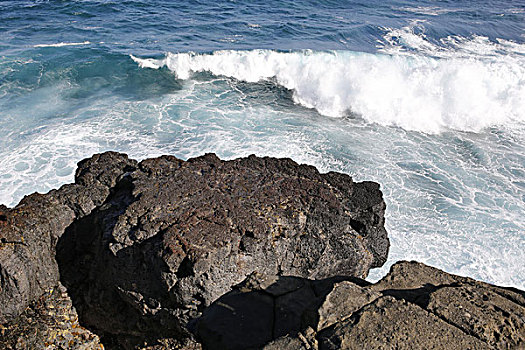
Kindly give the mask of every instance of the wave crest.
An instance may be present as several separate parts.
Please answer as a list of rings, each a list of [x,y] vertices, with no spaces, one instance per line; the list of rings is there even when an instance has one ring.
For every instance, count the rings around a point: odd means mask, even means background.
[[[39,44],[32,46],[36,48],[51,47],[58,47],[71,46],[75,46],[88,45],[92,43],[89,41],[85,41],[83,42],[63,42],[51,44]]]
[[[341,117],[349,114],[358,114],[367,121],[430,133],[437,133],[449,129],[477,132],[491,126],[509,124],[524,124],[525,118],[525,60],[505,55],[486,57],[449,56],[442,58],[423,55],[389,54],[380,53],[374,54],[346,51],[336,51],[322,52],[312,51],[280,52],[272,50],[255,50],[247,51],[225,50],[208,54],[184,53],[169,53],[162,59],[130,57],[142,67],[157,69],[165,66],[176,74],[179,79],[190,79],[193,73],[206,71],[216,75],[234,78],[242,81],[253,82],[270,79],[292,91],[295,102],[331,117]]]

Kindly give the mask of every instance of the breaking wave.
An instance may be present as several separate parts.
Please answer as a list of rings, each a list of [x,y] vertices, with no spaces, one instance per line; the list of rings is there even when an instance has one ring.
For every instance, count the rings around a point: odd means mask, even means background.
[[[167,67],[180,79],[190,79],[193,73],[206,72],[248,82],[270,80],[292,91],[295,102],[330,117],[359,116],[367,121],[430,133],[438,133],[449,129],[478,132],[488,127],[503,125],[524,125],[525,115],[525,46],[509,41],[492,42],[486,38],[478,37],[469,38],[449,37],[436,44],[427,40],[423,34],[416,34],[408,28],[398,30],[390,30],[379,44],[379,52],[374,54],[350,51],[305,51],[283,52],[272,50],[253,50],[247,51],[225,50],[204,54],[192,53],[167,53],[163,59],[130,57],[142,67],[156,69]]]

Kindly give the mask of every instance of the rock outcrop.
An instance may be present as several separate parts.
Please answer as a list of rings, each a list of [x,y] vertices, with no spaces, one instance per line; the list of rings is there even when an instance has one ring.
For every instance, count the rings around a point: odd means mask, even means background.
[[[349,176],[336,173],[320,174],[314,167],[298,164],[289,159],[259,158],[254,156],[230,161],[222,161],[212,154],[186,161],[168,156],[137,162],[122,154],[108,152],[80,162],[74,183],[44,195],[36,194],[26,197],[15,209],[1,208],[1,237],[0,272],[3,280],[0,301],[7,306],[0,311],[0,322],[7,322],[20,315],[27,306],[61,281],[68,290],[82,323],[99,334],[106,341],[134,345],[149,340],[149,334],[155,333],[155,338],[177,339],[192,338],[185,327],[190,320],[200,315],[202,310],[252,272],[313,278],[325,278],[338,275],[365,277],[370,268],[380,266],[386,261],[389,243],[384,226],[385,205],[378,184],[370,182],[354,183]]]
[[[104,154],[94,156],[79,163],[74,184],[65,185],[58,190],[53,190],[44,195],[36,193],[26,197],[12,210],[0,205],[0,306],[0,324],[9,321],[21,314],[30,303],[38,299],[44,292],[57,286],[59,281],[59,270],[55,258],[55,248],[58,240],[70,224],[86,215],[104,202],[121,174],[136,165],[136,161],[129,160],[125,155],[109,152]]]
[[[261,348],[266,344],[280,337],[288,338],[292,335],[297,335],[306,330],[316,329],[319,323],[326,323],[326,319],[320,320],[318,312],[323,308],[327,297],[335,287],[344,281],[351,280],[350,285],[360,288],[369,285],[366,281],[349,277],[335,277],[319,280],[311,280],[299,277],[268,275],[253,273],[244,281],[204,310],[203,315],[194,321],[191,327],[206,349],[254,349]],[[334,311],[341,312],[342,308],[333,311],[331,307],[328,312]]]
[[[104,349],[98,336],[85,328],[79,323],[76,311],[64,287],[60,284],[58,287],[48,290],[39,298],[28,306],[23,313],[7,324],[0,326],[0,349],[8,350],[13,349],[59,349],[82,350],[99,350]]]
[[[374,286],[372,290],[379,291],[383,294],[391,296],[397,299],[402,299],[423,309],[436,316],[441,320],[469,335],[473,336],[491,347],[499,349],[514,349],[525,348],[525,292],[512,288],[504,288],[481,282],[468,278],[453,275],[417,262],[404,262],[393,265],[389,274]]]
[[[334,278],[316,281],[300,278],[253,275],[211,305],[195,323],[195,333],[206,349],[324,349],[522,349],[525,345],[525,292],[509,288],[503,288],[446,273],[440,270],[415,262],[399,262],[393,266],[389,274],[379,282],[373,285],[355,278]]]
[[[404,261],[393,266],[389,275],[374,285],[363,280],[371,268],[381,266],[386,260],[389,244],[384,225],[385,204],[377,183],[367,182],[356,183],[347,175],[335,173],[320,174],[315,168],[285,159],[250,157],[224,162],[212,154],[184,161],[168,155],[138,162],[120,153],[106,152],[80,162],[74,182],[44,195],[34,194],[24,198],[15,208],[0,207],[0,348],[143,349],[267,349],[412,348],[518,349],[525,347],[525,292],[510,288],[503,288],[452,275],[419,263]]]
[[[163,332],[162,337],[186,337],[186,325],[189,320],[199,316],[202,310],[253,272],[316,278],[344,275],[365,277],[371,267],[380,266],[386,259],[388,244],[383,218],[385,206],[377,183],[354,183],[349,176],[334,173],[320,174],[315,168],[284,159],[250,157],[231,161],[222,161],[212,154],[186,161],[167,156],[141,161],[134,170],[124,174],[113,188],[105,203],[67,228],[58,245],[57,258],[63,283],[70,290],[85,323],[111,337],[146,340],[153,330]]]

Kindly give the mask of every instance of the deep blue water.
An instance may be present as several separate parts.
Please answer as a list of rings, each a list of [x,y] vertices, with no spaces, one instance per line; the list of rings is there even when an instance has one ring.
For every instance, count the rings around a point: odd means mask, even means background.
[[[323,171],[334,170],[351,174],[357,180],[373,180],[381,183],[387,205],[387,225],[392,245],[388,265],[371,273],[371,279],[377,279],[398,259],[416,259],[458,274],[525,289],[525,63],[525,2],[521,1],[181,1],[0,1],[0,203],[14,205],[25,195],[35,191],[44,192],[72,180],[76,162],[98,151],[119,150],[139,159],[168,152],[184,159],[211,151],[226,159],[252,154],[290,157],[299,162],[313,164]]]

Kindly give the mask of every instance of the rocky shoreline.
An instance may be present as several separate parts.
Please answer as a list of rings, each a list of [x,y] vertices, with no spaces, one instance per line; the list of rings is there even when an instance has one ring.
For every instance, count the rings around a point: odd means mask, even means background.
[[[211,153],[185,162],[169,155],[137,162],[120,153],[107,152],[79,162],[74,182],[45,194],[33,194],[24,198],[15,208],[0,207],[0,349],[277,349],[408,348],[517,349],[525,347],[525,292],[512,288],[504,288],[456,276],[416,262],[398,262],[387,276],[374,285],[364,280],[371,268],[382,266],[387,258],[389,243],[384,224],[385,204],[378,184],[371,182],[356,183],[347,175],[335,173],[320,174],[315,168],[285,159],[250,157],[224,162]]]

